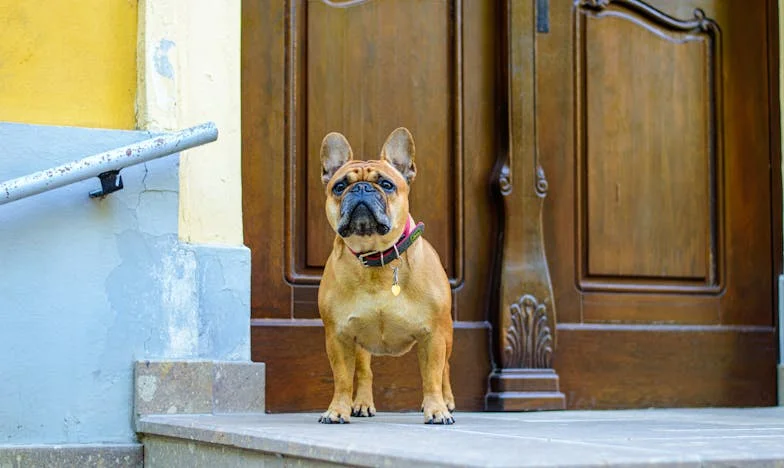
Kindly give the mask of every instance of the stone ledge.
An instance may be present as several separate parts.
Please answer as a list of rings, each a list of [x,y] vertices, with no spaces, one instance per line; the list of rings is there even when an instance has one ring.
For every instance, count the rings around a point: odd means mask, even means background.
[[[265,367],[264,363],[199,360],[167,361],[148,360],[135,362],[134,412],[137,422],[141,417],[157,414],[211,414],[234,413],[263,413],[265,409]]]
[[[69,444],[67,445],[0,445],[0,465],[4,468],[17,468],[36,467],[59,468],[86,467],[98,466],[103,467],[124,467],[143,468],[143,450],[141,444]]]
[[[263,453],[296,460],[298,464],[315,463],[334,463],[361,466],[499,466],[546,467],[553,466],[584,467],[604,465],[669,466],[784,466],[784,408],[601,411],[575,411],[536,413],[456,413],[457,423],[452,426],[424,425],[419,413],[381,414],[373,418],[352,418],[352,423],[345,425],[318,425],[316,414],[174,415],[156,415],[142,418],[139,423],[146,444],[148,437],[174,439],[195,448],[202,444]]]
[[[157,436],[145,436],[144,441],[145,448],[144,461],[146,468],[164,468],[188,466],[193,467],[219,467],[246,468],[269,467],[284,467],[288,468],[299,467],[332,467],[345,466],[317,460],[292,457],[271,453],[243,449],[222,445],[211,444]]]

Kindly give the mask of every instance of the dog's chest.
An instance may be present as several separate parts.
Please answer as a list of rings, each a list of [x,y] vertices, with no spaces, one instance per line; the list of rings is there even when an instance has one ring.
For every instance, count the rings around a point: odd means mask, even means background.
[[[374,354],[391,355],[398,355],[406,352],[412,347],[418,336],[427,332],[426,327],[421,318],[416,313],[416,307],[404,297],[399,296],[389,300],[382,300],[370,297],[360,298],[347,308],[343,318],[339,323],[338,332],[353,339],[361,346]]]

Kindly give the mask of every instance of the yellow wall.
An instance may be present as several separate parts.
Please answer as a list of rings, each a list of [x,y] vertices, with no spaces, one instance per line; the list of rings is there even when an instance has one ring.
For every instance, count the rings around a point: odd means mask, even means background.
[[[48,0],[44,2],[25,0],[0,0],[0,121],[77,126],[132,129],[135,123],[137,0]]]

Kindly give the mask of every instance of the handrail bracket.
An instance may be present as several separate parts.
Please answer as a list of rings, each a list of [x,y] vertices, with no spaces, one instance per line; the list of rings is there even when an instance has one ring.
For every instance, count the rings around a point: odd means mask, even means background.
[[[122,177],[119,173],[119,170],[112,170],[100,174],[97,176],[100,180],[101,184],[101,189],[95,190],[90,192],[89,195],[92,198],[102,197],[120,190],[124,188]]]

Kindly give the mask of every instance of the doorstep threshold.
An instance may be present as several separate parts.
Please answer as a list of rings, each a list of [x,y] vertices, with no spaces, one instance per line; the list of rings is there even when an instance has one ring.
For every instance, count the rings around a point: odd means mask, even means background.
[[[137,429],[144,436],[162,437],[242,449],[296,459],[306,465],[307,461],[359,466],[555,467],[630,466],[784,466],[784,407],[741,409],[668,409],[605,411],[570,411],[523,413],[455,413],[456,424],[448,426],[424,425],[420,413],[381,413],[372,418],[352,418],[351,424],[325,425],[317,423],[318,415],[314,413],[278,414],[151,415],[140,418]]]

